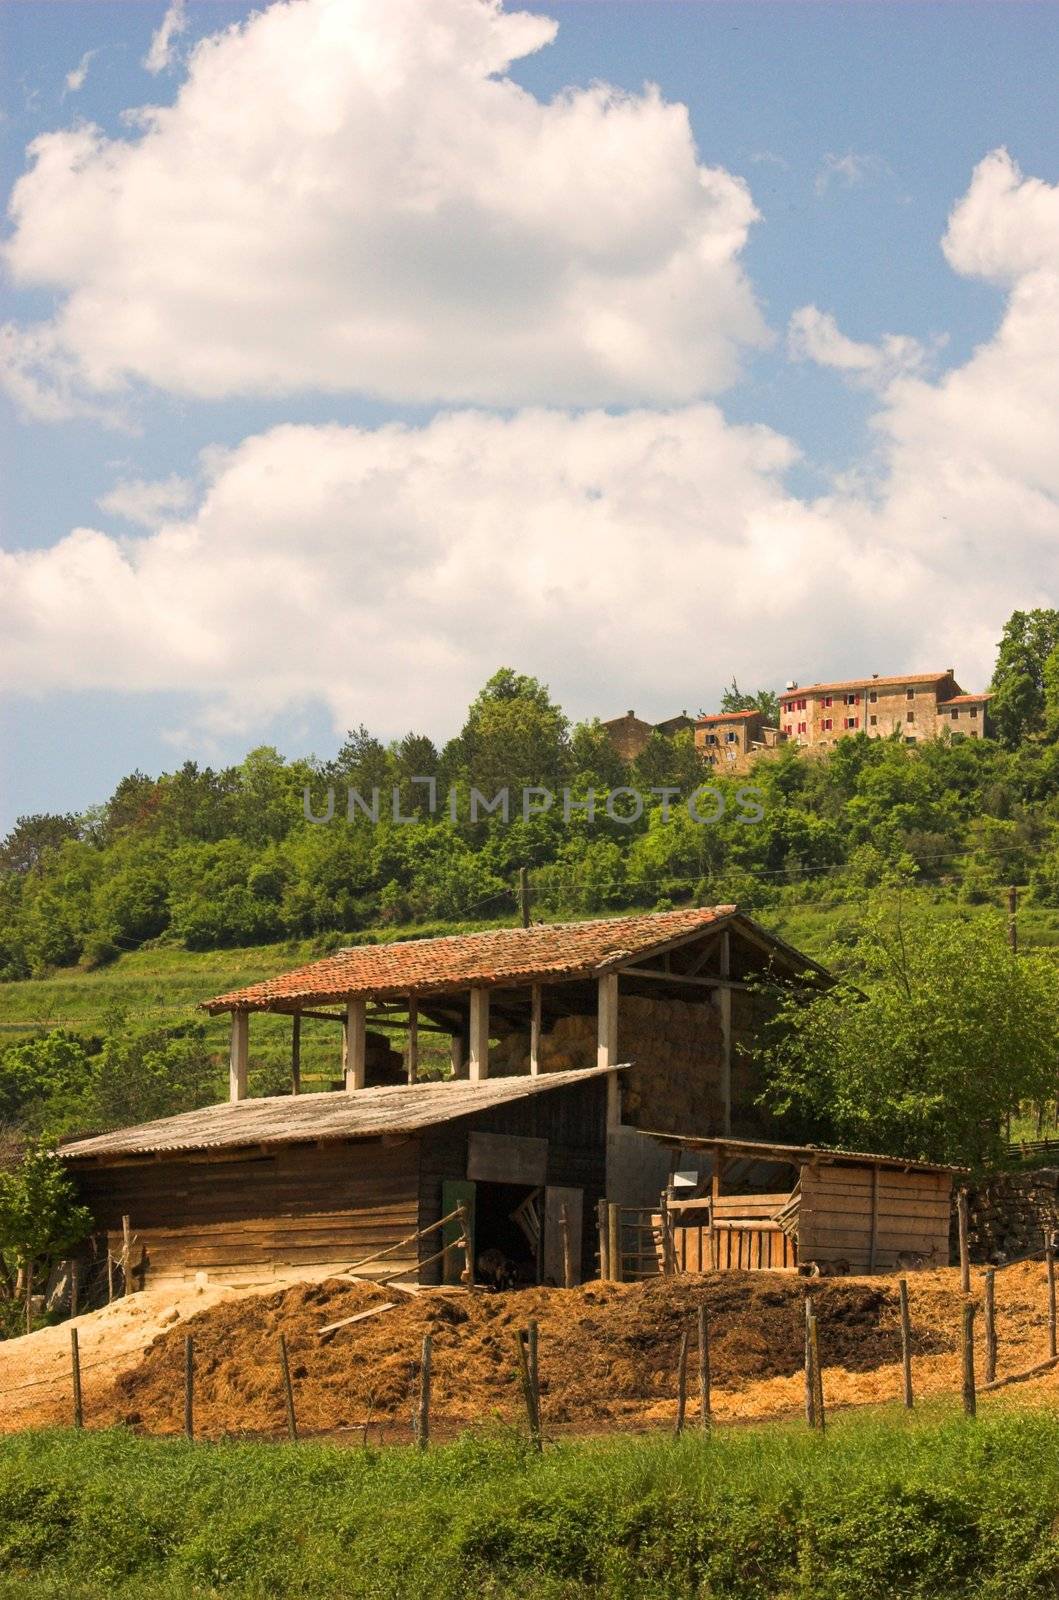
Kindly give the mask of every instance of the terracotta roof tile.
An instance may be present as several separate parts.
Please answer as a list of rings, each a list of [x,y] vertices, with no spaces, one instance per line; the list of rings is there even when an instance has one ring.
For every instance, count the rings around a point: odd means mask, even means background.
[[[580,922],[488,930],[478,933],[349,948],[297,969],[202,1002],[206,1011],[296,1009],[298,1005],[339,1001],[349,996],[395,997],[453,992],[472,986],[520,986],[539,980],[568,979],[594,975],[627,957],[641,954],[737,913],[733,905]]]
[[[829,693],[851,690],[922,684],[938,683],[952,676],[947,670],[942,672],[901,674],[887,677],[872,677],[828,683],[810,683],[799,685],[796,689],[784,691],[779,697],[782,704],[810,693]]]
[[[761,716],[761,712],[755,709],[741,711],[706,714],[697,719],[696,726],[701,726],[715,722],[723,721],[740,720]]]
[[[977,694],[963,694],[955,696],[944,702],[938,702],[938,710],[941,711],[952,706],[981,704],[992,697],[992,692],[988,691]]]

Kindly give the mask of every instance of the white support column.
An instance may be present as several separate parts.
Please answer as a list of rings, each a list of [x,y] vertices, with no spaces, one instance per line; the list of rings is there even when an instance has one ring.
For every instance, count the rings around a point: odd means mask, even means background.
[[[244,1011],[232,1011],[231,1019],[229,1099],[232,1103],[247,1098],[248,1064],[248,1013]]]
[[[726,985],[716,992],[721,1025],[722,1045],[721,1076],[722,1134],[729,1135],[732,1129],[732,989]],[[723,979],[730,978],[730,935],[727,930],[722,933],[720,952],[720,972]]]
[[[533,984],[531,988],[531,1015],[529,1069],[531,1075],[538,1075],[540,1068],[540,1051],[542,1016],[542,993],[540,984]]]
[[[346,1091],[352,1093],[365,1087],[366,1053],[366,1000],[362,998],[351,998],[347,1000],[346,1016],[343,1032],[343,1066]]]
[[[618,1061],[618,974],[614,972],[602,975],[598,981],[598,1027],[597,1066],[602,1067],[614,1067]],[[607,1080],[607,1127],[614,1127],[620,1125],[620,1086],[617,1074],[613,1072]]]
[[[470,991],[469,1068],[470,1081],[480,1081],[488,1078],[489,1034],[489,989],[484,987],[474,987]]]

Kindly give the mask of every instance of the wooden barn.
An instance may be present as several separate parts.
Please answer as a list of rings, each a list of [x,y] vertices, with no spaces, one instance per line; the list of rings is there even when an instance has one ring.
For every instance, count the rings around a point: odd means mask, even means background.
[[[115,1258],[122,1253],[122,1218],[128,1217],[133,1240],[129,1271],[132,1288],[193,1279],[199,1272],[224,1282],[266,1281],[273,1276],[342,1270],[382,1250],[390,1252],[363,1269],[365,1275],[401,1274],[407,1281],[458,1281],[464,1262],[457,1222],[418,1239],[412,1237],[454,1211],[460,1201],[467,1207],[474,1258],[498,1250],[526,1282],[563,1281],[564,1265],[560,1220],[564,1217],[576,1282],[593,1271],[594,1229],[587,1223],[605,1189],[607,1099],[614,1068],[471,1083],[465,1080],[247,1100],[213,1106],[65,1145],[61,1153]],[[441,1261],[428,1261],[444,1244],[450,1246]]]
[[[824,1271],[872,1272],[949,1265],[953,1179],[965,1170],[889,1156],[766,1142],[673,1137],[663,1134],[650,1136],[671,1150],[673,1175],[685,1168],[684,1197],[679,1182],[670,1184],[668,1205],[676,1263],[680,1270],[782,1270],[814,1264]],[[661,1259],[661,1244],[648,1255]],[[660,1270],[649,1258],[649,1271]]]

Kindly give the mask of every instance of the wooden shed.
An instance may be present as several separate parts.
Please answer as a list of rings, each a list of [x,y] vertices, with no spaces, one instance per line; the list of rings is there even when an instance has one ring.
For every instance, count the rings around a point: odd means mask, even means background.
[[[558,1220],[565,1209],[577,1278],[591,1273],[595,1239],[588,1221],[605,1190],[608,1086],[617,1067],[477,1082],[458,1080],[308,1095],[258,1098],[217,1105],[64,1145],[60,1152],[113,1255],[122,1252],[122,1216],[128,1216],[134,1239],[130,1274],[133,1288],[194,1279],[201,1272],[225,1282],[265,1281],[282,1273],[338,1271],[384,1248],[392,1252],[363,1271],[378,1276],[405,1268],[407,1281],[457,1281],[464,1265],[462,1251],[451,1247],[442,1262],[426,1263],[443,1244],[437,1232],[413,1238],[464,1202],[471,1220],[473,1255],[497,1249],[531,1281],[562,1281],[563,1259]],[[447,1244],[459,1235],[454,1225],[444,1231]]]
[[[651,1134],[673,1151],[672,1171],[696,1161],[699,1181],[688,1199],[674,1186],[669,1204],[678,1266],[691,1272],[713,1269],[789,1270],[815,1263],[823,1270],[869,1272],[949,1265],[953,1178],[965,1170],[878,1154],[750,1140],[741,1141]]]

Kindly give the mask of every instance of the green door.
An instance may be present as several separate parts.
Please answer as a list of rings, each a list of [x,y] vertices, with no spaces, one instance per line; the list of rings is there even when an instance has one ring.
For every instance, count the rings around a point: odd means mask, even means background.
[[[470,1251],[472,1266],[475,1256],[474,1240],[475,1234],[475,1202],[476,1186],[472,1180],[442,1180],[442,1215],[446,1216],[462,1202],[466,1209],[470,1236]],[[465,1266],[465,1257],[462,1247],[456,1247],[461,1235],[459,1219],[455,1218],[445,1224],[442,1233],[446,1254],[442,1261],[442,1282],[458,1285]]]

